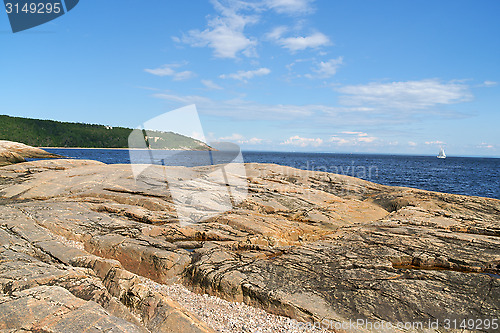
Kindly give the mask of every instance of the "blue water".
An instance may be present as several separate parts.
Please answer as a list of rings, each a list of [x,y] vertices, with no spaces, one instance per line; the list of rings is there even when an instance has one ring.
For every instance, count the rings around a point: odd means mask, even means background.
[[[435,157],[421,156],[351,154],[317,153],[263,152],[243,151],[244,162],[273,163],[306,170],[326,171],[353,176],[384,185],[403,186],[441,192],[488,197],[500,199],[500,158],[449,157],[445,159],[438,159]],[[123,163],[130,163],[129,150],[95,149],[45,149],[51,152],[73,158],[97,160],[108,164]],[[177,153],[164,160],[169,165],[198,165],[211,164],[206,152],[189,152],[187,153]],[[144,160],[140,163],[149,163],[150,159],[148,153],[144,150]],[[154,163],[161,164],[160,159],[154,159]]]

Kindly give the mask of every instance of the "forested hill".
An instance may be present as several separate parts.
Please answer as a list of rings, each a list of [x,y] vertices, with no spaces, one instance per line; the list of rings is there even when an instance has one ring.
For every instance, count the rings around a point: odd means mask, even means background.
[[[71,147],[94,148],[128,148],[128,138],[132,131],[130,128],[116,127],[112,127],[101,125],[62,122],[49,120],[43,120],[15,117],[0,115],[0,140],[6,140],[18,142],[37,147]],[[148,131],[150,148],[164,149],[205,150],[211,150],[209,146],[202,142],[186,136],[170,132]]]

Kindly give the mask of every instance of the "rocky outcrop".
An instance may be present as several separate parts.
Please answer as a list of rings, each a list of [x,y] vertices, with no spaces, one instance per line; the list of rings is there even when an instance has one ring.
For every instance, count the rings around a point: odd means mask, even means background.
[[[0,166],[3,166],[18,163],[27,161],[23,158],[23,157],[18,154],[2,148],[0,146]]]
[[[41,149],[25,145],[20,143],[2,140],[0,140],[0,166],[3,166],[11,164],[18,163],[26,161],[25,158],[60,158],[61,156],[55,154],[49,153]]]
[[[2,204],[0,222],[0,332],[23,330],[38,332],[83,332],[89,325],[93,325],[96,332],[209,332],[213,331],[173,301],[155,292],[142,282],[137,275],[125,270],[120,262],[92,255],[81,249],[65,245],[57,236],[38,224],[29,212],[20,207]]]
[[[136,182],[129,165],[106,165],[96,161],[47,160],[30,162],[0,168],[0,291],[1,321],[6,329],[61,327],[71,332],[72,324],[92,317],[117,331],[211,331],[204,324],[173,301],[141,285],[139,275],[161,283],[181,282],[193,290],[256,306],[271,312],[306,321],[343,322],[360,319],[373,321],[400,322],[476,318],[498,318],[500,314],[500,200],[438,193],[407,188],[383,186],[347,176],[301,170],[270,164],[247,164],[248,197],[231,210],[196,224],[180,225],[177,220],[175,205],[164,178],[166,171],[180,176],[210,170],[214,167],[193,168],[150,166]],[[29,308],[33,314],[30,318],[17,318],[13,309]],[[60,238],[83,243],[84,249],[73,248],[60,242]],[[59,308],[42,305],[61,298]],[[197,180],[201,190],[206,180],[201,177]]]

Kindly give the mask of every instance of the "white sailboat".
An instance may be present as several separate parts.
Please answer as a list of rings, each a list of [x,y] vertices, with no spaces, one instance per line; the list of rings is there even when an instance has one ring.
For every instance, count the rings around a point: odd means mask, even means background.
[[[445,159],[446,157],[446,155],[444,150],[441,146],[440,151],[437,157],[438,158]]]

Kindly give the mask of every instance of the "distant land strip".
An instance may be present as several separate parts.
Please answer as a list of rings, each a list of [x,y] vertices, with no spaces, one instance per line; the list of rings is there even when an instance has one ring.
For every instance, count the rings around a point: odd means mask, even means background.
[[[23,143],[31,146],[51,148],[128,148],[129,144],[128,139],[133,129],[122,127],[115,127],[93,124],[75,123],[7,116],[8,115],[0,115],[0,140],[6,140]],[[210,146],[199,140],[179,134],[171,132],[152,131],[148,130],[149,137],[147,143],[152,149],[189,150],[213,150]]]

